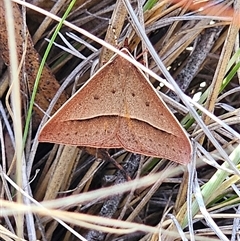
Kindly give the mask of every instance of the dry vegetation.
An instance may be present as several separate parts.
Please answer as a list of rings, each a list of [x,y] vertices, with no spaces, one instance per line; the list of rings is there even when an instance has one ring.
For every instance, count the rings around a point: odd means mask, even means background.
[[[25,141],[21,142],[30,101],[40,64],[39,56],[44,56],[48,42],[56,28],[56,22],[33,10],[26,9],[27,19],[26,24],[16,4],[13,8],[14,18],[4,17],[8,13],[2,0],[0,6],[0,45],[2,58],[1,65],[0,94],[0,144],[1,150],[0,240],[114,240],[214,240],[239,240],[239,177],[238,164],[240,160],[239,133],[240,128],[239,61],[239,40],[238,25],[220,18],[201,16],[186,9],[191,5],[186,4],[186,8],[180,8],[180,4],[171,4],[167,1],[150,1],[143,7],[135,1],[130,2],[137,15],[141,28],[134,22],[133,13],[118,1],[77,0],[67,19],[76,29],[63,25],[55,41],[60,46],[53,46],[47,59],[48,68],[44,67],[34,103],[33,112]],[[130,52],[140,55],[140,62],[146,64],[150,70],[163,78],[165,69],[160,69],[151,56],[152,52],[149,43],[145,41],[142,33],[146,33],[161,60],[186,96],[177,91],[173,92],[150,76],[150,80],[157,89],[161,86],[161,95],[190,136],[193,147],[192,161],[188,166],[178,165],[167,160],[146,157],[120,150],[109,150],[110,156],[118,162],[133,181],[126,181],[126,175],[109,161],[96,159],[96,151],[85,148],[38,143],[37,138],[42,125],[90,76],[100,66],[109,60],[112,53],[102,48],[101,44],[86,36],[77,28],[81,28],[116,47],[122,46],[127,38]],[[60,16],[64,14],[70,1],[31,1],[34,5]],[[17,77],[17,68],[14,59],[19,61],[22,67],[19,78],[20,82],[22,107],[20,112],[19,90],[16,84],[11,87],[12,79]],[[10,37],[9,28],[14,25],[9,20],[14,19],[16,39]],[[200,103],[199,107],[189,102],[192,98]],[[14,182],[24,190],[20,195]],[[16,42],[17,59],[12,44]],[[79,39],[74,38],[67,33],[75,34]],[[76,48],[70,53],[70,46]],[[214,114],[210,117],[206,110]],[[27,25],[28,30],[22,31]],[[10,79],[7,74],[10,69]],[[208,8],[214,9],[214,5]],[[23,158],[21,152],[23,146]]]

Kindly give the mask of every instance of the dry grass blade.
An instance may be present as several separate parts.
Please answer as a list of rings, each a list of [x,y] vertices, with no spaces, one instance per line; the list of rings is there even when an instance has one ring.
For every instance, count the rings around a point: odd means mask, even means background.
[[[34,83],[38,69],[40,64],[39,59],[39,55],[35,49],[32,43],[29,32],[26,32],[26,39],[21,35],[23,23],[21,15],[18,7],[15,3],[13,6],[14,13],[15,25],[16,43],[18,47],[17,52],[18,50],[17,58],[20,63],[23,53],[24,45],[26,45],[27,52],[26,50],[25,66],[26,74],[28,79],[28,83],[26,87],[22,81],[21,83],[22,89],[25,89],[25,92],[32,92]],[[38,107],[35,107],[35,113],[33,119],[34,127],[37,128],[43,115],[42,110],[46,110],[49,104],[49,100],[52,99],[57,90],[59,85],[47,67],[45,67],[43,73],[40,83],[40,87],[36,97],[36,102],[39,107]],[[8,52],[9,54],[7,31],[5,21],[5,11],[2,2],[1,4],[0,10],[1,12],[1,30],[0,34],[1,48],[1,52],[5,63],[9,65],[9,59]],[[54,109],[57,110],[66,100],[66,96],[62,95]],[[23,103],[27,105],[27,100],[25,99]],[[3,86],[0,87],[3,88]]]
[[[27,146],[23,148],[27,166],[16,168],[14,154],[16,148],[15,143],[19,143],[6,102],[8,87],[8,79],[0,79],[0,155],[1,190],[0,237],[4,240],[105,240],[149,240],[153,241],[182,239],[183,240],[237,240],[239,211],[239,173],[240,151],[239,138],[240,129],[239,68],[239,43],[235,41],[238,31],[239,21],[238,4],[231,8],[229,3],[198,2],[190,0],[177,1],[147,1],[143,7],[139,1],[119,1],[79,0],[64,25],[48,58],[49,68],[45,68],[37,95],[32,129]],[[194,144],[193,159],[187,170],[182,167],[157,158],[141,157],[142,163],[137,171],[140,157],[122,150],[110,150],[108,155],[94,149],[44,144],[38,144],[38,130],[51,114],[52,110],[57,110],[63,102],[86,82],[99,66],[109,60],[108,49],[101,46],[109,47],[111,51],[118,51],[113,47],[124,46],[123,41],[126,37],[129,41],[129,51],[140,56],[140,60],[128,59],[148,74],[153,86],[162,92],[165,100],[178,119],[186,129]],[[25,20],[20,8],[15,3],[13,9],[17,51],[16,59],[23,64],[24,71],[20,72],[28,75],[25,82],[21,78],[21,93],[23,106],[22,115],[18,120],[24,122],[29,99],[39,65],[39,55],[43,56],[47,42],[45,38],[50,39],[59,18],[50,14],[56,12],[62,17],[67,6],[66,2],[35,1],[42,10],[43,15],[29,9],[30,3],[15,0],[19,3],[27,6],[27,26],[30,31],[21,36]],[[2,4],[0,16],[0,39],[4,63],[9,64],[9,52],[7,31]],[[16,185],[16,173],[21,177],[26,177],[22,189]],[[16,202],[16,192],[24,197],[24,204]],[[5,73],[6,67],[1,65],[1,75]],[[65,91],[58,104],[54,104]],[[22,225],[17,221],[21,217]],[[126,182],[126,177],[133,179]],[[16,131],[21,134],[22,128]],[[14,100],[10,99],[10,107]],[[201,6],[203,11],[198,11]],[[174,100],[168,96],[174,96]],[[201,16],[207,14],[212,16]]]
[[[236,11],[233,17],[228,34],[225,40],[225,42],[219,61],[213,80],[210,91],[209,96],[207,100],[206,108],[211,112],[214,110],[214,107],[216,103],[216,100],[219,94],[220,89],[222,84],[222,80],[223,80],[225,75],[228,63],[231,56],[235,41],[239,31],[239,27],[235,25],[236,19],[240,18],[239,17],[239,12],[240,6],[239,8],[239,3],[238,1],[235,5],[235,9]],[[209,122],[209,117],[203,116],[203,119],[205,120],[205,124]]]

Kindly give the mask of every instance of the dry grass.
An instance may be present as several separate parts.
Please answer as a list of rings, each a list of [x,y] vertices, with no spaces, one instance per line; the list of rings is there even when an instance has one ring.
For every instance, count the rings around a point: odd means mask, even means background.
[[[165,0],[143,8],[133,1],[131,6],[136,10],[138,18],[134,18],[135,13],[118,2],[89,0],[91,1],[77,1],[67,20],[71,23],[63,26],[60,31],[63,36],[54,42],[69,49],[56,46],[50,51],[47,62],[56,79],[45,69],[35,101],[35,106],[22,156],[23,137],[21,123],[25,124],[29,101],[26,96],[33,92],[33,67],[39,69],[39,63],[36,59],[34,50],[29,40],[22,46],[21,39],[27,40],[29,36],[19,37],[15,28],[16,40],[7,45],[8,39],[13,39],[0,30],[0,44],[3,52],[3,59],[11,68],[10,80],[2,78],[0,82],[0,117],[1,165],[0,234],[1,240],[114,240],[237,240],[239,230],[239,177],[238,164],[240,160],[239,134],[240,112],[239,82],[238,61],[239,57],[238,27],[230,22],[225,22],[218,18],[190,14],[178,4],[171,5]],[[120,163],[132,180],[127,182],[125,176],[111,163],[97,159],[94,151],[81,148],[38,143],[37,138],[43,122],[83,84],[97,68],[96,63],[104,64],[113,54],[105,49],[101,52],[102,44],[109,46],[96,37],[116,46],[122,46],[125,39],[129,41],[129,50],[137,55],[142,53],[143,62],[148,66],[150,79],[155,87],[161,86],[161,95],[165,101],[188,132],[193,146],[192,160],[187,167],[166,161],[128,153],[122,150],[110,150],[111,157]],[[27,24],[37,51],[43,57],[47,44],[46,38],[50,39],[57,23],[32,10],[27,9]],[[10,50],[10,56],[26,57],[22,64],[28,85],[21,80],[21,93],[17,84],[8,89],[8,83],[18,79],[18,65],[7,55]],[[54,13],[61,17],[66,10],[65,1],[58,1],[54,7],[49,5],[51,1],[43,1],[39,7],[48,10],[52,8]],[[174,92],[152,77],[151,71],[168,81],[168,85]],[[155,57],[150,41],[163,64]],[[74,39],[68,32],[77,35],[81,40]],[[12,24],[7,25],[11,37]],[[174,78],[182,91],[173,83]],[[6,24],[3,16],[0,24]],[[20,101],[23,105],[23,109],[20,113]],[[51,109],[57,101],[57,108]],[[8,101],[8,91],[12,97]],[[2,75],[6,69],[3,64]],[[11,102],[11,108],[5,103]],[[76,50],[69,50],[73,45]],[[145,39],[146,33],[150,42]],[[67,40],[69,44],[64,43],[63,39]],[[14,53],[14,42],[17,49]],[[93,35],[85,36],[85,32]],[[50,81],[52,87],[47,87]],[[22,101],[18,97],[20,92]]]

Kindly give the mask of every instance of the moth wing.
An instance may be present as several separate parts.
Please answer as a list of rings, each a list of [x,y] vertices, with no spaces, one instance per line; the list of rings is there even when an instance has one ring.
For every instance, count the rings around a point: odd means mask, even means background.
[[[64,121],[58,122],[57,119],[53,119],[52,122],[44,127],[39,136],[39,141],[44,142],[52,142],[62,144],[77,146],[85,146],[99,148],[121,148],[123,147],[117,136],[119,125],[119,118],[115,116],[102,116],[84,120],[78,120]]]
[[[145,155],[166,158],[181,163],[190,161],[191,151],[191,144],[183,128],[153,87],[142,71],[124,59],[120,57],[119,62],[121,61],[121,65],[125,72],[125,80],[123,79],[125,83],[124,106],[121,110],[120,116],[121,118],[119,132],[119,138],[125,149],[134,152],[139,153],[139,152]],[[127,50],[123,50],[130,55]]]
[[[106,145],[108,146],[119,146],[116,139],[112,133],[116,133],[116,129],[118,126],[118,117],[123,107],[123,103],[125,91],[125,85],[123,76],[125,75],[124,70],[119,62],[119,56],[116,55],[105,65],[91,77],[89,81],[62,106],[43,127],[39,137],[39,141],[52,142],[62,144],[91,146],[104,148],[105,144],[104,144],[110,137],[113,138],[112,142],[116,144]]]
[[[190,162],[191,156],[191,146],[188,139],[185,138],[185,136],[177,136],[167,132],[158,129],[144,122],[135,119],[121,118],[120,121],[120,126],[118,135],[120,141],[125,149],[131,152],[135,153],[139,153],[148,156],[164,158],[174,161],[181,164],[186,164]]]

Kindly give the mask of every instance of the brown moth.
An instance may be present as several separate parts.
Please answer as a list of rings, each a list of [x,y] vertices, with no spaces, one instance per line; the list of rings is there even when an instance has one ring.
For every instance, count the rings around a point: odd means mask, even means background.
[[[123,148],[131,152],[156,157],[165,158],[182,164],[186,164],[190,162],[191,154],[191,145],[189,140],[183,129],[151,84],[142,71],[122,57],[116,54],[85,83],[80,90],[73,95],[53,116],[45,125],[41,131],[39,138],[39,142],[47,142],[77,146],[84,146],[98,148]],[[130,53],[124,48],[122,51],[132,57]]]

